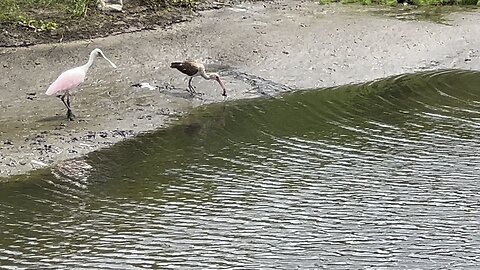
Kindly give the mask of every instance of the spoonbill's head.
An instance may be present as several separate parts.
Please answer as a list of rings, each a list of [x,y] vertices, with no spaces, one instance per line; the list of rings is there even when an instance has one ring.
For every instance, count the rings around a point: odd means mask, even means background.
[[[91,56],[95,57],[100,56],[102,57],[111,64],[113,68],[117,68],[117,66],[107,58],[103,52],[98,48],[94,49],[91,53]]]
[[[220,78],[219,74],[215,73],[213,73],[210,75],[210,79],[213,79],[217,81],[220,85],[223,91],[222,94],[222,96],[227,96],[226,92],[226,88],[224,84]]]

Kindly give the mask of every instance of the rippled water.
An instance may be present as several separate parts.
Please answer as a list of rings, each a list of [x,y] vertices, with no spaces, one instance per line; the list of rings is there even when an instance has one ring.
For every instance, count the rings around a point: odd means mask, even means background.
[[[448,17],[449,14],[457,12],[475,12],[478,8],[473,5],[462,5],[440,6],[418,6],[414,5],[392,6],[384,6],[377,6],[369,7],[372,9],[372,13],[382,16],[386,16],[395,18],[401,20],[412,20],[429,21],[437,23],[449,25],[451,23]]]
[[[94,153],[84,160],[68,161],[50,171],[40,171],[23,179],[0,184],[0,268],[64,269],[191,269],[320,269],[353,269],[366,267],[443,269],[480,267],[480,110],[480,73],[453,71],[446,71],[396,77],[368,84],[315,91],[302,91],[277,98],[234,102],[201,108],[178,125],[122,143],[110,149]]]

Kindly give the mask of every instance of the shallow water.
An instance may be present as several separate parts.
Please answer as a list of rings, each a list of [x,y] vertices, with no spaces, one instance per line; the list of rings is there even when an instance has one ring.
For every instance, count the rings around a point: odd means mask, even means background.
[[[450,25],[451,21],[447,18],[449,14],[457,12],[475,12],[477,9],[477,7],[473,5],[447,6],[424,6],[407,5],[403,6],[376,6],[372,7],[373,13],[382,16],[386,16],[402,20],[427,21],[443,24]]]
[[[440,269],[445,268],[476,268],[480,266],[480,161],[480,73],[457,71],[444,71],[395,77],[368,84],[299,92],[277,98],[233,102],[201,108],[175,126],[119,144],[110,149],[93,153],[83,160],[68,161],[51,170],[45,170],[0,185],[0,268],[69,269],[176,269],[273,269],[347,269],[369,267]]]

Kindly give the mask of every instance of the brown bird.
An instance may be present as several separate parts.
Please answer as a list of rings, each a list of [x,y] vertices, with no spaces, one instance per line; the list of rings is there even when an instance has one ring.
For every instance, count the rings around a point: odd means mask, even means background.
[[[192,84],[192,79],[195,77],[200,76],[207,80],[215,80],[219,83],[223,90],[222,96],[227,96],[225,86],[217,73],[209,73],[207,74],[205,70],[205,66],[201,63],[191,60],[187,60],[183,62],[172,62],[170,67],[176,69],[190,77],[189,79],[187,91],[192,95],[196,93],[194,86]]]

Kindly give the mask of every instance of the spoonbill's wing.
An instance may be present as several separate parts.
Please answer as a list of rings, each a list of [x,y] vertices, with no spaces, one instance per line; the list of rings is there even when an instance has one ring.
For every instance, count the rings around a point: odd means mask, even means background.
[[[76,87],[84,81],[86,75],[85,71],[79,68],[73,68],[62,73],[48,88],[45,94],[49,96],[62,93],[68,90],[70,90]]]

